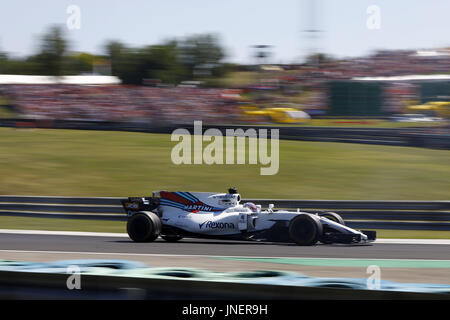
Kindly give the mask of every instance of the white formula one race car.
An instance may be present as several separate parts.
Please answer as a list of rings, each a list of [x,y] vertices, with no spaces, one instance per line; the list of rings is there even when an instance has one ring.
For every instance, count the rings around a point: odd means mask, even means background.
[[[127,231],[131,239],[137,242],[152,242],[160,236],[166,241],[175,242],[185,237],[219,239],[268,241],[273,242],[289,242],[304,246],[313,245],[319,242],[328,244],[335,243],[357,244],[374,241],[376,237],[375,231],[360,231],[347,227],[342,219],[338,214],[331,212],[313,214],[299,211],[273,210],[273,204],[266,210],[261,210],[261,206],[250,203],[240,204],[241,199],[236,189],[230,188],[228,193],[186,192],[170,192],[164,191],[154,192],[152,197],[131,197],[126,200],[122,200],[122,204],[128,216]]]

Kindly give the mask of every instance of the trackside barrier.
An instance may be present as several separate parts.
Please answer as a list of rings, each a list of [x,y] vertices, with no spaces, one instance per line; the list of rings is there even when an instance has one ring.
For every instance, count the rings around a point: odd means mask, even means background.
[[[226,129],[250,128],[259,129],[279,129],[279,139],[296,140],[327,142],[337,142],[400,146],[450,149],[450,134],[448,129],[444,128],[362,128],[284,126],[249,124],[209,124],[205,123],[202,129],[217,128],[224,134]],[[193,132],[193,123],[164,123],[161,121],[154,121],[153,123],[101,121],[93,120],[46,120],[18,118],[16,119],[0,119],[0,127],[31,128],[71,129],[90,130],[121,131],[156,133],[164,133],[169,134],[178,128],[185,128]]]
[[[450,299],[450,295],[446,293],[431,293],[400,291],[368,290],[345,288],[297,286],[270,284],[259,284],[232,282],[210,281],[203,281],[187,279],[169,279],[85,274],[81,274],[82,284],[82,290],[68,290],[66,282],[68,278],[68,274],[54,273],[7,271],[0,271],[0,299],[123,299],[182,300],[190,299],[203,300],[243,300],[247,299],[258,300],[268,300],[331,299],[335,300],[344,299],[348,300],[381,299],[397,300]]]
[[[304,200],[266,199],[242,199],[243,202],[253,202],[259,204],[264,208],[273,203],[276,209],[299,209],[303,211],[315,213],[316,212],[333,211],[339,213],[350,227],[359,228],[393,229],[410,230],[450,230],[450,201],[361,201],[339,200]],[[59,218],[126,221],[126,216],[119,201],[126,197],[60,197],[0,195],[0,216]]]

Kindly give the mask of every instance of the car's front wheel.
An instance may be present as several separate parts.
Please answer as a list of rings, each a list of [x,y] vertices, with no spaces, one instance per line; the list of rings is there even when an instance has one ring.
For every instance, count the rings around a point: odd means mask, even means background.
[[[345,226],[345,222],[341,216],[336,213],[332,212],[324,212],[317,214],[321,217],[327,218],[328,219],[334,222],[338,223]],[[320,241],[325,244],[330,244],[334,243],[335,240],[333,238],[330,234],[330,232],[329,228],[325,227],[325,231]]]
[[[320,218],[321,217],[324,217],[332,221],[336,222],[340,224],[345,225],[345,223],[343,219],[339,214],[332,212],[322,212],[324,213],[319,213]]]
[[[307,214],[301,214],[296,217],[290,221],[289,228],[289,236],[296,244],[304,246],[310,246],[316,244],[321,237],[323,232],[323,228],[321,222],[316,216]]]
[[[153,241],[158,238],[161,232],[162,225],[160,220],[158,216],[152,212],[148,212],[139,212],[129,217],[127,224],[127,232],[131,239],[136,242],[149,242]]]

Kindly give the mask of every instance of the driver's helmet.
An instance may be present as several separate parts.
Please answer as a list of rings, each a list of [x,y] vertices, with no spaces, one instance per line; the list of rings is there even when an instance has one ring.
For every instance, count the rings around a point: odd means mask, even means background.
[[[257,207],[254,203],[250,202],[248,202],[244,204],[243,207],[246,208],[250,209],[252,212],[257,213]]]

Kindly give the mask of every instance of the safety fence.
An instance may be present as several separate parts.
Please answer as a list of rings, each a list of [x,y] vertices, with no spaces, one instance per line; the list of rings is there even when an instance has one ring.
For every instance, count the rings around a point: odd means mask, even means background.
[[[427,300],[431,299],[446,300],[450,299],[448,286],[426,288],[427,290],[405,287],[371,290],[361,288],[359,279],[335,279],[316,280],[316,286],[301,284],[295,282],[278,284],[276,278],[284,278],[278,275],[267,278],[261,277],[265,282],[257,278],[248,278],[242,281],[199,279],[185,277],[188,273],[177,270],[171,271],[172,274],[183,274],[179,276],[150,276],[136,275],[132,276],[111,274],[81,274],[80,283],[80,290],[68,290],[67,283],[69,275],[64,270],[57,273],[51,273],[48,269],[44,272],[36,272],[32,270],[14,271],[0,271],[0,299],[4,300],[43,299],[61,300],[74,299],[102,299],[139,300],[143,299],[156,300],[261,300],[273,301],[288,300],[380,300]]]
[[[274,210],[281,209],[299,210],[312,213],[332,211],[341,215],[349,227],[356,228],[415,230],[429,230],[450,231],[450,201],[387,201],[379,200],[375,201],[357,200],[296,200],[274,199],[245,199],[241,202],[253,202],[257,204],[261,204],[263,208],[267,208],[269,204],[274,204]],[[126,197],[55,197],[33,196],[18,196],[0,195],[0,216],[57,218],[126,221],[127,217],[119,201]]]
[[[419,147],[443,149],[450,149],[450,130],[444,127],[438,128],[362,128],[328,127],[282,126],[253,124],[249,125],[239,124],[205,124],[203,126],[203,131],[212,128],[217,128],[225,135],[227,129],[241,129],[245,130],[252,128],[256,130],[263,129],[279,129],[279,139],[327,142],[336,142],[415,147]],[[142,122],[126,122],[73,120],[19,119],[0,119],[0,127],[31,128],[72,129],[91,130],[124,131],[171,134],[175,129],[184,128],[194,133],[193,123],[165,123],[161,121],[152,123]]]

